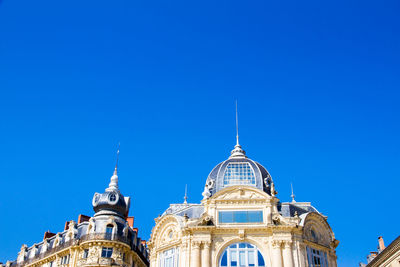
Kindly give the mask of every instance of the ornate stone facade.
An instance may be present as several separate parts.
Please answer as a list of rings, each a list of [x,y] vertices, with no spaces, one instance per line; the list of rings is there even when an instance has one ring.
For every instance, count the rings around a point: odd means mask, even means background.
[[[156,224],[153,228],[148,246],[150,251],[150,267],[206,267],[253,266],[290,267],[323,266],[336,267],[336,248],[339,243],[328,223],[326,217],[318,212],[310,203],[293,201],[289,203],[281,203],[277,197],[274,184],[271,177],[264,167],[246,157],[238,142],[228,160],[221,163],[214,168],[207,179],[201,204],[171,204],[164,214],[156,219]]]
[[[28,248],[25,244],[22,246],[16,261],[9,261],[4,265],[0,264],[0,267],[22,266],[33,267],[101,267],[113,266],[128,267],[148,267],[148,255],[146,243],[139,238],[137,229],[133,228],[133,217],[128,217],[130,202],[130,198],[122,195],[119,190],[118,185],[117,165],[116,167],[109,186],[103,194],[96,193],[93,198],[93,207],[95,212],[94,217],[80,216],[78,222],[72,221],[67,223],[64,231],[56,234],[45,232],[44,240]]]

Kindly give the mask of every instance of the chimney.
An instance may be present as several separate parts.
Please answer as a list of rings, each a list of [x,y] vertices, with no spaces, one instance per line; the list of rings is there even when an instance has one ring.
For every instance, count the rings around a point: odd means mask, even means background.
[[[370,253],[367,257],[367,262],[370,263],[378,254],[378,252],[370,252]]]
[[[80,224],[80,223],[89,221],[91,217],[89,216],[84,215],[80,214],[78,218],[78,224]]]
[[[128,223],[128,224],[132,229],[134,226],[134,217],[133,216],[131,217],[127,217],[127,219],[126,219]]]
[[[49,232],[51,231],[47,231],[44,233],[44,237],[43,240],[54,236],[57,234],[53,233]]]
[[[385,248],[384,241],[382,236],[379,236],[378,239],[379,247],[379,251],[382,252]]]

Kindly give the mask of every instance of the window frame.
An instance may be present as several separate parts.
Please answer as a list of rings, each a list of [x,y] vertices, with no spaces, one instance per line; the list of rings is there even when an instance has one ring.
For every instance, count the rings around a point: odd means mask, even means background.
[[[327,252],[323,251],[324,250],[317,249],[313,247],[307,246],[306,248],[307,254],[308,266],[311,267],[329,267],[329,263],[328,256]],[[319,260],[320,264],[316,264],[316,259]]]
[[[264,222],[264,211],[261,209],[249,209],[243,210],[218,210],[218,223],[221,224],[263,224]],[[260,214],[261,216],[261,220],[257,221],[253,221],[247,220],[249,221],[241,222],[235,221],[235,212],[247,212],[246,217],[247,215],[247,219],[248,219],[250,215],[249,212],[257,212],[259,216]],[[232,212],[232,221],[227,221],[221,220],[221,214],[227,212]]]
[[[179,249],[178,247],[174,247],[174,248],[167,249],[159,253],[159,262],[158,266],[161,267],[178,267],[179,265]],[[167,264],[166,260],[171,260],[171,262],[168,262]],[[171,254],[168,253],[172,252],[171,253]]]
[[[225,168],[223,175],[222,188],[226,187],[238,185],[243,185],[252,186],[256,187],[256,173],[254,169],[250,163],[248,162],[229,162],[227,166]],[[239,165],[238,167],[233,167],[232,169],[240,168],[241,166],[240,165],[245,165],[250,171],[252,175],[253,176],[247,177],[245,178],[247,179],[241,179],[241,174],[239,169],[239,174],[237,178],[236,179],[232,179],[232,175],[231,177],[227,177],[227,171],[231,169],[230,167],[235,165]],[[249,180],[250,177],[251,182],[243,182]]]
[[[88,258],[89,253],[89,249],[84,249],[82,257],[83,258],[85,259]]]
[[[107,224],[106,226],[105,233],[111,235],[113,234],[114,229],[114,225],[110,224]],[[111,230],[111,232],[108,231]]]
[[[257,246],[251,243],[247,242],[237,242],[226,246],[222,254],[220,255],[218,263],[218,267],[238,267],[242,266],[251,267],[266,267],[266,263],[265,259],[263,255]],[[251,258],[248,254],[253,254],[252,259],[254,263],[250,263]],[[231,260],[236,257],[236,261]],[[240,257],[244,254],[244,258]],[[235,264],[231,263],[235,262]]]
[[[112,258],[113,252],[113,247],[102,247],[102,251],[101,256],[103,258]],[[107,254],[110,253],[112,254]]]

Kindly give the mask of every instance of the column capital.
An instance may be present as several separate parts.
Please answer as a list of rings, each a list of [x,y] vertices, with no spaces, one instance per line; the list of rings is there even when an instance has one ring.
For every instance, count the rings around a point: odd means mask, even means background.
[[[293,242],[289,240],[285,241],[283,241],[283,244],[284,248],[291,248]]]
[[[271,244],[273,248],[280,248],[283,242],[282,240],[272,240]]]
[[[200,249],[201,243],[201,241],[193,241],[192,244],[193,248],[196,249]]]
[[[202,243],[204,247],[204,248],[209,249],[211,246],[211,242],[209,241],[203,241]]]

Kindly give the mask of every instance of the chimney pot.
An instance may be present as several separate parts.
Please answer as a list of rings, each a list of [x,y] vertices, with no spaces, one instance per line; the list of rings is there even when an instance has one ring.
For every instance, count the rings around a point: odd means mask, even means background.
[[[379,250],[382,251],[385,249],[384,241],[382,236],[379,236],[378,239],[379,246]]]

